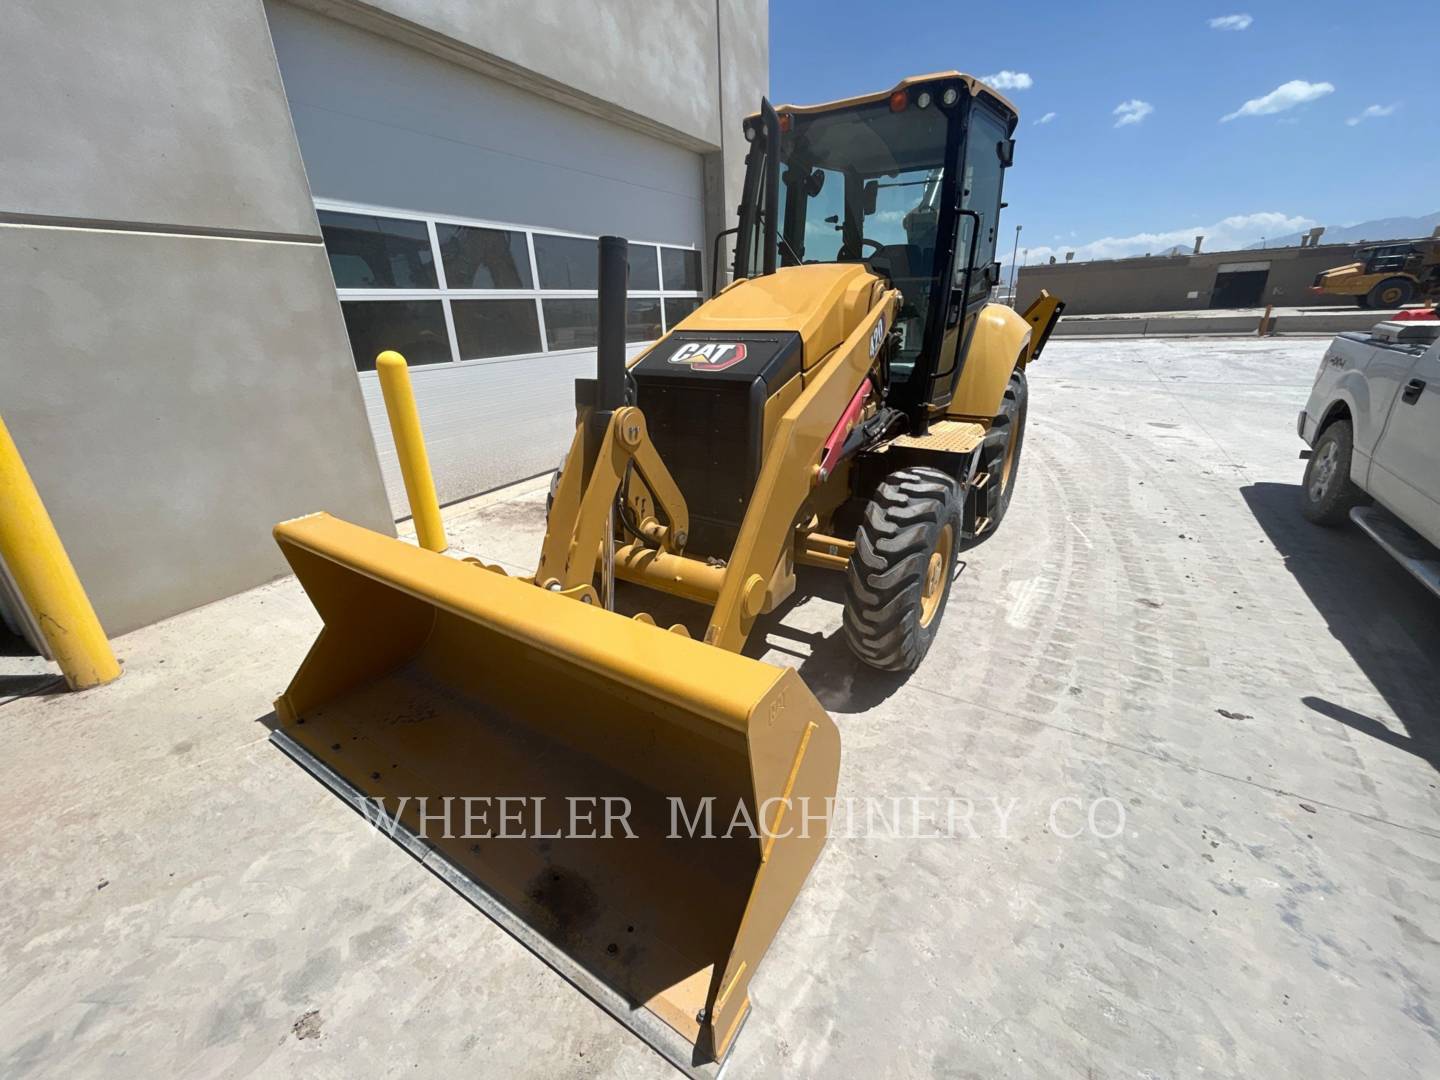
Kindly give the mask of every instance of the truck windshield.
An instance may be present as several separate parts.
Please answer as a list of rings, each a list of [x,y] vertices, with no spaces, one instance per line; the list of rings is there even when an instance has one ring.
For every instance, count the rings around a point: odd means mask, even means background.
[[[911,358],[918,352],[933,275],[941,184],[944,178],[948,117],[937,107],[922,109],[912,105],[895,113],[885,101],[816,115],[790,114],[790,129],[781,140],[781,179],[780,256],[782,264],[864,261],[890,277],[905,299],[899,319],[903,338],[901,357]]]

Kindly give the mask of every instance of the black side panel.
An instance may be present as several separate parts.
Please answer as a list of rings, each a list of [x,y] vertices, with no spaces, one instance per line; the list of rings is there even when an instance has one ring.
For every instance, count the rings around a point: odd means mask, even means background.
[[[760,470],[763,456],[764,406],[770,395],[801,371],[803,353],[799,334],[679,332],[670,337],[631,369],[637,392],[637,403],[645,415],[650,436],[685,498],[692,521],[686,550],[690,555],[729,558]]]

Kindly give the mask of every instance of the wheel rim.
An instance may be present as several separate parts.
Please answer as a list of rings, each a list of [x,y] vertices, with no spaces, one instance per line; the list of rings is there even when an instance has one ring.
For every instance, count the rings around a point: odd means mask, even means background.
[[[1382,302],[1388,305],[1394,305],[1399,299],[1401,295],[1401,290],[1397,287],[1393,287],[1383,291],[1381,296]]]
[[[941,599],[944,595],[948,572],[953,552],[953,528],[951,524],[945,524],[936,547],[929,560],[921,598],[921,626],[928,626],[933,620],[939,608]]]
[[[1335,441],[1328,441],[1315,460],[1309,487],[1310,499],[1315,502],[1322,500],[1335,473],[1338,460],[1338,449]]]

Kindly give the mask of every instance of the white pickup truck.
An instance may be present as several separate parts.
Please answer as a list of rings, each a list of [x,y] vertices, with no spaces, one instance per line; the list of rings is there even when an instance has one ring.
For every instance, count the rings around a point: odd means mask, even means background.
[[[1323,357],[1307,405],[1298,417],[1299,436],[1313,449],[1304,476],[1302,511],[1308,519],[1322,525],[1340,524],[1349,517],[1431,590],[1440,596],[1440,432],[1440,321],[1380,322],[1369,332],[1346,332],[1336,337]]]

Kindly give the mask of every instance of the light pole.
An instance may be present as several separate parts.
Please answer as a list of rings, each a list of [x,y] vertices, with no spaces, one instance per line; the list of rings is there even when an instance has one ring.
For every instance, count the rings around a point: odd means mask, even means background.
[[[1012,269],[1010,279],[1011,303],[1013,309],[1016,301],[1015,294],[1016,268],[1016,262],[1018,255],[1018,247],[1020,235],[1023,225],[1016,225],[1014,247],[1012,251]]]

